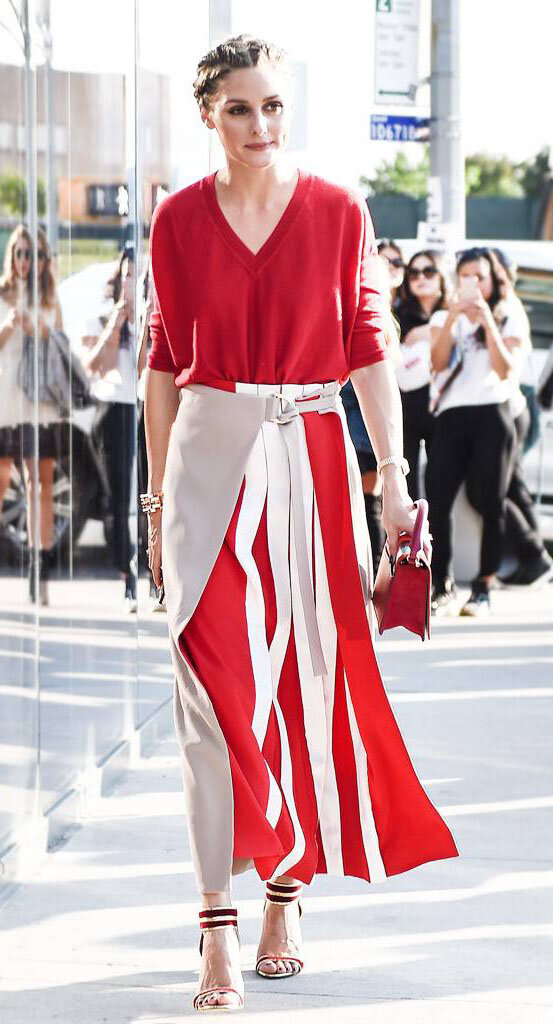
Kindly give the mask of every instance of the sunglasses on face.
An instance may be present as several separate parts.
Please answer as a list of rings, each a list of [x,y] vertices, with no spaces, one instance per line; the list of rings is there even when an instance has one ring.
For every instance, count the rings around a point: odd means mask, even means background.
[[[400,257],[396,257],[392,258],[386,256],[384,257],[391,266],[397,269],[402,269],[404,266],[404,262]]]
[[[436,276],[438,272],[436,268],[430,265],[428,265],[422,268],[410,268],[408,271],[408,276],[410,280],[416,280],[422,276],[426,279],[429,280]]]
[[[29,249],[23,249],[19,248],[15,250],[15,255],[17,259],[24,259],[30,261],[31,257],[31,253]]]

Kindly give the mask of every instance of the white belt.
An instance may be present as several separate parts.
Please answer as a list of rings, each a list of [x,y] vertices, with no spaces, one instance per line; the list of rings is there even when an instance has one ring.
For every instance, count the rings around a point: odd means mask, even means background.
[[[290,475],[290,498],[294,529],[295,550],[297,561],[299,585],[314,676],[324,675],[327,671],[323,653],[317,619],[312,577],[310,569],[307,538],[308,534],[305,518],[303,495],[304,491],[299,446],[300,414],[310,412],[326,413],[336,408],[340,387],[339,383],[335,381],[325,384],[297,385],[293,384],[278,386],[266,384],[236,384],[236,392],[249,393],[265,400],[265,420],[281,425],[288,456]]]

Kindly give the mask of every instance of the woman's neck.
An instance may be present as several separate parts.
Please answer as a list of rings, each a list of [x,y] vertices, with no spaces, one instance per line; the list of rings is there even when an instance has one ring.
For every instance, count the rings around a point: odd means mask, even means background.
[[[28,294],[27,290],[26,281],[20,277],[16,277],[15,282],[15,298],[18,305],[24,300],[26,302],[28,299]]]
[[[430,316],[433,311],[437,301],[438,296],[424,296],[418,299],[421,310],[426,316]]]
[[[229,160],[226,167],[218,171],[215,178],[217,188],[232,205],[242,210],[261,210],[271,206],[280,196],[282,188],[297,180],[298,170],[293,164],[283,161],[265,168],[254,168]]]

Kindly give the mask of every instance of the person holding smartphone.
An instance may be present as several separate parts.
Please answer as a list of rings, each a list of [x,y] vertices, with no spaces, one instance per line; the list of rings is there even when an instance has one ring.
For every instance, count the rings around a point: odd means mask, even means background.
[[[135,312],[134,304],[135,275],[135,256],[133,243],[127,242],[119,255],[115,269],[106,286],[106,305],[99,315],[88,319],[83,327],[82,344],[85,351],[83,363],[91,377],[93,394],[103,403],[101,418],[95,428],[104,457],[109,485],[113,527],[110,538],[113,562],[124,584],[123,609],[133,614],[137,609],[136,574],[133,542],[130,535],[129,524],[133,465],[135,454],[136,380]]]
[[[508,291],[495,254],[489,248],[473,248],[457,254],[457,294],[449,309],[436,311],[430,319],[432,368],[435,374],[433,404],[437,418],[426,482],[433,538],[434,612],[440,615],[457,607],[455,586],[452,576],[452,508],[457,492],[469,476],[478,493],[483,524],[479,573],[473,582],[469,599],[460,611],[462,615],[481,616],[490,612],[490,590],[495,582],[503,550],[506,521],[506,496],[511,475],[516,436],[509,404],[511,392],[510,376],[516,363],[516,352],[524,344],[524,332],[519,310]]]

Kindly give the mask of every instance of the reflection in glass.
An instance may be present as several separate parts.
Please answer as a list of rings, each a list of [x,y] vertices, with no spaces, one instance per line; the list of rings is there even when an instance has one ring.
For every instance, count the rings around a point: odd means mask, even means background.
[[[92,7],[49,0],[32,0],[27,4],[11,4],[0,20],[0,90],[4,101],[0,123],[0,715],[0,853],[106,757],[172,694],[166,618],[151,584],[146,559],[146,521],[138,511],[137,493],[147,485],[142,408],[151,280],[148,273],[147,232],[155,204],[168,188],[172,169],[171,126],[178,123],[181,142],[180,90],[171,90],[163,48],[157,45],[147,67],[139,68],[134,58],[133,0],[112,8],[111,37],[117,60],[89,61],[95,32],[101,32],[95,53],[109,54],[109,40]],[[141,3],[140,37],[151,47],[156,5]],[[183,74],[179,60],[170,75]]]

